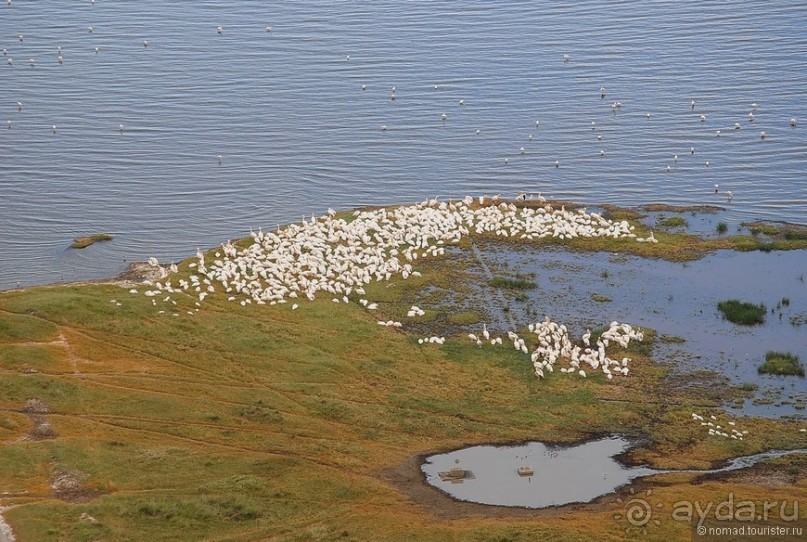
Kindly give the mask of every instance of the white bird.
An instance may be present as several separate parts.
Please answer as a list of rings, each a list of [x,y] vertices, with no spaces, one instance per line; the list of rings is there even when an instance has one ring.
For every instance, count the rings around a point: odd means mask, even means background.
[[[146,48],[150,45],[149,44],[148,40],[144,40],[143,43],[144,48]]]
[[[222,26],[218,26],[217,28],[217,32],[220,36],[223,32],[223,28]]]
[[[221,165],[223,161],[223,159],[222,155],[217,155],[217,160],[219,165]]]
[[[761,140],[765,140],[767,135],[765,131],[761,131],[760,134],[760,138]]]
[[[485,340],[489,340],[490,339],[490,335],[489,331],[488,331],[485,323],[483,323],[483,329],[482,334]]]
[[[794,117],[790,119],[790,126],[794,128],[795,128],[797,124],[796,118]]]
[[[158,260],[154,257],[150,257],[148,260],[149,265],[153,267],[157,267],[159,264]]]

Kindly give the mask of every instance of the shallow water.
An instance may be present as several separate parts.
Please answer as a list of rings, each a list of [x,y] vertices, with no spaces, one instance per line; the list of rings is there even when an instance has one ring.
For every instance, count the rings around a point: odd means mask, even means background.
[[[586,330],[606,326],[613,320],[656,330],[660,335],[682,339],[681,343],[658,341],[653,357],[660,362],[673,362],[676,371],[689,372],[704,369],[726,376],[736,384],[750,382],[760,385],[757,398],[769,390],[776,390],[777,400],[771,404],[758,404],[748,401],[741,410],[744,414],[769,416],[802,415],[803,411],[796,408],[796,399],[807,400],[807,379],[761,375],[756,372],[768,350],[790,352],[807,361],[807,323],[798,323],[807,320],[807,259],[802,251],[778,252],[750,252],[720,251],[694,262],[678,263],[605,253],[571,252],[563,249],[543,248],[538,251],[494,244],[484,246],[484,257],[494,272],[508,276],[523,274],[534,278],[537,288],[520,292],[529,297],[527,301],[508,300],[508,316],[523,325],[542,320],[546,316],[567,326],[573,338],[579,339]],[[723,319],[716,304],[726,298],[764,304],[769,309],[764,325],[740,326]],[[505,320],[501,320],[500,329],[511,329]],[[595,293],[610,301],[594,301]],[[790,304],[781,305],[784,297]]]
[[[454,4],[377,1],[356,6],[326,2],[168,2],[41,0],[0,5],[0,44],[15,61],[12,67],[0,58],[0,241],[0,288],[115,275],[131,260],[177,260],[261,226],[268,227],[327,209],[422,200],[426,195],[515,194],[521,189],[589,204],[724,203],[712,190],[714,182],[736,194],[725,215],[732,226],[745,219],[770,218],[804,223],[807,210],[807,102],[802,98],[807,76],[806,6],[801,1],[686,4],[666,0],[621,2],[603,10],[600,2],[498,2],[457,8]],[[74,236],[105,231],[116,239],[78,252],[66,249]],[[754,101],[759,106],[753,124],[746,118]],[[615,113],[610,106],[617,99],[625,105]],[[57,63],[57,46],[62,48],[63,64]]]
[[[614,458],[629,449],[631,443],[623,437],[614,436],[569,447],[553,446],[534,441],[518,446],[476,446],[428,457],[421,467],[428,483],[460,500],[492,505],[537,508],[587,502],[611,492],[635,479],[671,471],[657,470],[645,467],[628,467]],[[719,473],[752,466],[764,460],[792,453],[801,453],[807,450],[770,451],[734,459],[722,468],[710,470],[684,472]],[[464,468],[473,475],[460,483],[441,480],[437,472],[448,470],[456,466]],[[520,476],[516,470],[521,466],[531,466],[535,472],[533,476]]]

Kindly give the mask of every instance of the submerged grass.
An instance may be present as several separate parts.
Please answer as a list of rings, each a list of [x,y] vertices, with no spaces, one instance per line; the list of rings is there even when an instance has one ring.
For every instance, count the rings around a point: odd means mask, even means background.
[[[493,287],[515,290],[533,289],[537,287],[535,282],[517,278],[509,278],[497,276],[488,281],[488,284]]]
[[[800,362],[798,356],[791,353],[780,352],[776,351],[768,351],[765,356],[765,362],[757,368],[760,374],[783,375],[791,375],[805,377],[805,371],[803,366]]]
[[[242,306],[211,295],[197,312],[193,297],[175,294],[176,308],[161,315],[148,298],[113,284],[32,288],[0,293],[0,475],[5,516],[20,540],[425,540],[618,540],[624,537],[623,505],[603,503],[514,518],[498,509],[487,514],[443,513],[435,502],[421,503],[401,485],[410,476],[419,489],[419,470],[406,467],[417,454],[481,443],[538,440],[568,442],[610,431],[647,439],[635,457],[659,467],[696,467],[766,449],[804,446],[796,423],[748,419],[749,438],[741,443],[713,439],[689,419],[691,411],[717,407],[719,399],[668,385],[668,367],[652,362],[653,331],[623,352],[613,344],[612,358],[632,357],[630,377],[608,381],[599,373],[585,379],[557,374],[536,380],[528,357],[508,347],[475,346],[460,326],[478,324],[483,312],[447,304],[470,294],[465,282],[474,278],[469,259],[453,257],[418,262],[424,276],[367,285],[367,298],[379,304],[378,312],[325,300],[301,302],[298,311],[286,306]],[[757,483],[709,483],[693,486],[686,476],[653,490],[656,501],[721,499],[730,490],[749,498],[768,498],[770,489]],[[375,324],[378,319],[399,318],[417,300],[432,319],[406,326],[456,326],[444,345],[418,345],[414,336]],[[639,249],[656,258],[674,250],[691,255],[703,248],[694,237],[658,233],[659,245],[645,244]],[[666,520],[644,538],[648,540],[678,540],[689,532],[689,524]],[[43,417],[55,430],[51,438],[33,440],[34,423],[26,405],[46,405]],[[618,250],[630,245],[603,239],[593,250]],[[780,500],[801,495],[798,485],[777,489]],[[68,480],[71,491],[54,490],[54,480]],[[177,278],[191,273],[185,261]],[[571,245],[582,250],[587,243],[576,239]]]

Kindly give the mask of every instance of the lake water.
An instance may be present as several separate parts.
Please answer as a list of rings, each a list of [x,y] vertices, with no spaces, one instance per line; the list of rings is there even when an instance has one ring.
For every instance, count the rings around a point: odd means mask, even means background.
[[[803,417],[807,396],[807,379],[790,376],[759,375],[757,369],[764,362],[766,352],[772,350],[792,353],[803,360],[807,358],[807,260],[803,251],[753,252],[720,251],[693,262],[677,263],[604,252],[591,253],[545,248],[537,253],[529,248],[490,242],[480,244],[480,256],[497,276],[528,276],[537,288],[518,292],[526,298],[521,302],[508,293],[503,300],[482,302],[488,313],[488,326],[502,332],[541,320],[546,316],[567,326],[572,337],[578,340],[587,329],[596,330],[614,320],[657,331],[661,337],[653,351],[653,358],[660,362],[672,364],[676,371],[686,373],[707,370],[727,378],[735,385],[751,383],[759,386],[754,401],[748,401],[738,412],[748,415]],[[764,324],[749,326],[736,325],[724,319],[717,308],[718,301],[734,299],[765,305],[767,311]],[[711,217],[710,235],[715,235],[714,222],[723,219],[723,212]],[[486,280],[480,277],[475,287],[485,291]],[[696,224],[700,216],[682,215]],[[664,336],[674,339],[665,343]]]
[[[544,2],[447,3],[378,1],[370,3],[222,1],[176,2],[16,0],[0,5],[0,123],[0,288],[115,275],[130,261],[156,256],[165,261],[178,260],[254,228],[288,222],[326,209],[414,201],[438,194],[450,197],[488,193],[513,197],[520,190],[587,203],[725,203],[728,222],[763,218],[807,222],[807,32],[807,6],[799,1],[730,3],[654,1],[548,3]],[[66,249],[74,236],[97,232],[113,233],[115,240],[80,251]],[[712,192],[715,183],[735,194],[731,204]],[[753,102],[757,104],[754,122],[748,121]]]
[[[611,436],[571,446],[556,446],[533,441],[513,446],[481,445],[429,456],[421,466],[426,482],[459,500],[493,505],[538,508],[588,502],[609,493],[637,479],[662,473],[681,472],[707,474],[727,472],[752,466],[764,460],[807,451],[803,449],[784,451],[773,450],[732,459],[724,467],[708,470],[684,470],[680,471],[658,470],[642,466],[627,466],[616,458],[630,449],[631,443],[622,436]],[[438,473],[457,467],[466,470],[466,478],[461,481],[443,481]],[[525,465],[533,469],[533,476],[520,476],[517,469]]]

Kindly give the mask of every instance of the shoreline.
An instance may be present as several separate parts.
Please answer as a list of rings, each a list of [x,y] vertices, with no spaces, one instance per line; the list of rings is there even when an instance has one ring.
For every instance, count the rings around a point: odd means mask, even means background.
[[[94,279],[80,279],[32,284],[7,288],[0,287],[0,294],[22,291],[32,288],[121,283],[122,286],[136,286],[135,282],[146,280],[159,280],[159,273],[145,261],[128,262],[127,268],[114,276]],[[666,212],[676,214],[694,213],[705,214],[713,214],[727,209],[718,205],[673,205],[661,203],[654,203],[623,207],[607,203],[589,206],[601,210],[604,217],[613,214],[621,215],[628,213],[630,218],[639,222],[649,214]],[[807,229],[807,224],[775,219],[746,220],[740,224],[747,227],[768,224],[796,230]],[[412,204],[411,202],[385,205],[361,206],[340,211],[339,213],[352,213],[356,211],[369,211],[385,208],[389,209]],[[554,207],[563,206],[571,210],[586,208],[583,204],[565,200],[555,200],[550,198],[546,203]],[[536,200],[520,203],[519,207],[532,207],[544,205]],[[700,238],[705,238],[703,232],[689,232],[685,232]],[[516,203],[517,200],[503,198],[499,201],[503,203]],[[726,250],[738,250],[738,247],[722,247]],[[179,260],[180,261],[193,257],[189,254]],[[460,201],[462,198],[452,198],[447,201]],[[294,223],[280,225],[280,227],[285,228]],[[205,251],[213,250],[216,246],[210,246]],[[651,225],[644,224],[648,229],[652,229]],[[245,234],[243,240],[249,236]]]

